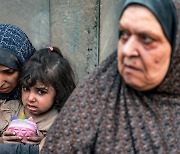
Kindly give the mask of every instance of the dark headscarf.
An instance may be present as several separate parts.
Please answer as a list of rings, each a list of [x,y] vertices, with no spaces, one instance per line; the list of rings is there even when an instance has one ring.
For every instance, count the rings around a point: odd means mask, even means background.
[[[0,64],[13,69],[16,70],[20,71],[22,66],[26,60],[28,60],[30,56],[34,53],[35,49],[27,36],[20,28],[14,25],[8,24],[0,24]],[[20,96],[19,88],[17,87],[14,89],[9,93],[0,93],[0,99],[3,99],[10,100],[19,98]]]
[[[26,34],[18,27],[14,25],[8,24],[0,24],[0,64],[6,66],[15,70],[20,70],[25,61],[32,55],[35,50]]]
[[[48,134],[42,154],[76,153],[87,154],[93,153],[100,154],[178,154],[180,151],[180,37],[180,25],[174,39],[176,41],[176,45],[171,61],[171,66],[165,80],[155,89],[144,92],[137,91],[127,85],[119,74],[117,66],[117,52],[115,52],[111,55],[102,63],[95,70],[90,76],[88,76],[79,84],[65,104],[53,125],[48,133]],[[164,4],[171,0],[159,0],[150,0],[146,3],[155,2],[160,2],[155,5]],[[179,0],[174,0],[177,10],[177,14],[180,15],[180,4]],[[176,21],[180,20],[179,15]]]

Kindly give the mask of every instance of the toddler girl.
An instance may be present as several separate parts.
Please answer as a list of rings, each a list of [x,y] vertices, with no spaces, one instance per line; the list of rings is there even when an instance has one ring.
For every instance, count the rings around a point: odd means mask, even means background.
[[[20,142],[32,144],[36,144],[40,141],[44,140],[48,130],[56,118],[58,113],[61,109],[67,99],[75,87],[74,74],[68,61],[66,58],[64,58],[61,52],[58,48],[54,47],[48,47],[50,48],[45,48],[35,52],[29,60],[25,64],[22,69],[22,71],[19,82],[22,89],[22,102],[15,100],[5,102],[1,104],[0,108],[0,112],[5,120],[1,122],[0,129],[4,143],[11,143]],[[24,113],[27,118],[32,117],[38,126],[39,136],[29,137],[25,140],[21,137],[16,136],[14,132],[11,132],[7,130],[9,123],[14,115],[19,116],[24,112]]]

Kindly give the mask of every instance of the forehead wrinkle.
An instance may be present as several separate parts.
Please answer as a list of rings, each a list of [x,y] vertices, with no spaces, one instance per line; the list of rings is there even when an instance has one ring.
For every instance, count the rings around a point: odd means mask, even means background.
[[[119,21],[119,26],[120,30],[121,28],[126,30],[132,33],[145,34],[150,34],[155,36],[156,35],[156,31],[152,30],[155,29],[155,28],[161,31],[163,34],[163,32],[162,28],[160,24],[156,18],[149,9],[146,8],[142,6],[129,6],[124,12],[122,16]],[[142,13],[138,12],[139,10],[140,8],[142,11]],[[131,24],[133,23],[138,23],[136,24]],[[138,11],[135,10],[138,9]],[[144,26],[147,25],[149,26]],[[136,13],[137,11],[137,15]],[[138,19],[137,17],[138,15]],[[152,28],[153,26],[154,28]],[[135,13],[132,13],[133,12]]]

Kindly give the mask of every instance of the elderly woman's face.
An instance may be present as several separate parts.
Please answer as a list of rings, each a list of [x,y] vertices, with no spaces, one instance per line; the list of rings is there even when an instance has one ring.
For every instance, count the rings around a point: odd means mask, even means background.
[[[120,36],[118,43],[118,69],[123,78],[127,84],[134,88],[134,89],[142,91],[149,90],[155,87],[162,82],[168,70],[170,62],[171,52],[171,48],[170,44],[165,36],[161,27],[159,23],[152,13],[146,8],[141,6],[136,5],[132,5],[127,8],[124,12],[119,22],[119,26]]]
[[[17,85],[19,77],[19,72],[14,70],[2,65],[0,65],[0,93],[8,93],[12,91]]]

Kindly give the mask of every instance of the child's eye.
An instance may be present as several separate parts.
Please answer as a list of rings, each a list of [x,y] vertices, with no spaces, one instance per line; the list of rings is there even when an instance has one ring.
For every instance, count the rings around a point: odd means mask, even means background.
[[[22,87],[22,90],[25,91],[29,91],[31,89],[28,87]]]
[[[37,93],[40,95],[46,94],[48,92],[46,90],[38,89],[37,88]]]

